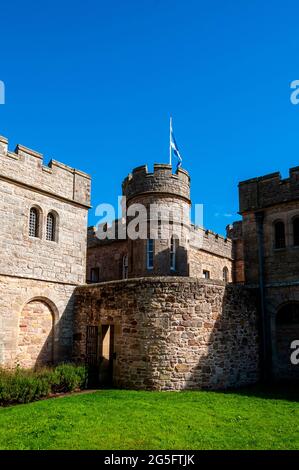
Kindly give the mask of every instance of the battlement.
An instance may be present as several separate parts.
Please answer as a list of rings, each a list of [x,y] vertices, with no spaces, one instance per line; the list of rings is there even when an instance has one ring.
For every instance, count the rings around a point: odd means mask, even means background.
[[[73,201],[85,206],[90,206],[90,176],[82,172],[57,161],[52,159],[47,166],[43,164],[43,154],[19,144],[16,147],[14,152],[9,151],[8,146],[8,140],[4,137],[0,136],[0,179],[4,179],[28,186],[34,189],[49,193],[59,197]]]
[[[281,174],[277,172],[260,177],[247,180],[239,183],[239,211],[241,214],[245,212],[258,210],[275,205],[299,199],[299,167],[294,167],[289,170],[289,178],[283,179],[281,178]]]
[[[127,197],[128,200],[138,195],[149,193],[163,193],[169,195],[179,196],[190,202],[190,177],[187,171],[181,168],[176,171],[176,173],[172,173],[172,167],[168,164],[154,164],[154,171],[150,174],[146,165],[140,166],[134,169],[125,179],[122,185],[123,195]]]
[[[195,229],[195,232],[199,234],[202,241],[201,249],[210,253],[220,256],[224,256],[228,258],[232,258],[232,241],[229,237],[224,237],[221,235],[212,231],[199,226],[195,226],[192,224],[193,229]]]
[[[233,223],[226,226],[226,230],[227,238],[231,239],[232,240],[237,240],[242,239],[242,222],[241,220],[233,222]]]

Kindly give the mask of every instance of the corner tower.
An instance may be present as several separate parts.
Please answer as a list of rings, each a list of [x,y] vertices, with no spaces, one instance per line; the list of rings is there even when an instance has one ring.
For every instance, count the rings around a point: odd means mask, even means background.
[[[157,276],[167,276],[171,275],[182,276],[188,276],[189,272],[188,259],[188,245],[190,229],[190,177],[187,171],[180,168],[173,174],[171,165],[165,164],[154,164],[154,170],[151,174],[145,165],[135,168],[123,182],[122,188],[126,201],[128,229],[129,234],[128,241],[128,255],[129,277]],[[130,224],[142,232],[139,238],[134,239],[130,230]],[[133,220],[137,215],[139,222],[135,227]]]

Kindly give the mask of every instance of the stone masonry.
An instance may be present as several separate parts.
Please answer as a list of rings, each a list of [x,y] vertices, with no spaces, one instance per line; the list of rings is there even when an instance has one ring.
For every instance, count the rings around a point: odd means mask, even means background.
[[[35,366],[44,357],[46,363],[70,358],[72,343],[72,298],[75,287],[85,282],[86,264],[86,239],[87,213],[90,202],[90,178],[86,174],[55,161],[46,166],[40,153],[19,145],[14,152],[9,152],[7,139],[0,137],[0,212],[2,222],[0,232],[1,257],[0,264],[0,364],[8,366],[19,365],[29,367]],[[55,240],[49,242],[46,238],[46,222],[48,212],[55,214]],[[29,236],[29,226],[30,210],[33,206],[38,214],[38,233],[36,237]]]
[[[71,360],[88,365],[90,376],[104,384],[113,384],[119,387],[150,390],[217,389],[246,385],[256,382],[260,376],[275,378],[299,378],[298,366],[290,362],[291,342],[299,339],[299,168],[291,168],[289,178],[282,179],[278,173],[240,182],[239,191],[241,220],[228,227],[226,237],[193,225],[190,219],[190,175],[180,167],[174,174],[169,164],[155,164],[151,173],[145,165],[136,168],[123,180],[122,193],[125,198],[126,219],[115,221],[117,239],[98,240],[95,227],[87,228],[87,213],[90,206],[90,177],[85,173],[53,160],[46,166],[40,153],[20,145],[11,153],[6,138],[0,136],[0,211],[2,223],[0,230],[0,367],[13,367],[17,365],[28,368]],[[141,217],[135,227],[145,226],[146,237],[117,237],[122,228],[128,229],[137,212]]]
[[[164,390],[176,390],[206,388],[216,389],[253,383],[258,379],[258,327],[255,294],[237,286],[228,286],[220,281],[210,281],[179,277],[151,277],[96,284],[77,288],[75,293],[74,358],[79,362],[86,361],[86,326],[114,325],[114,340],[113,381],[116,386],[128,388]]]
[[[122,193],[126,198],[126,209],[129,211],[141,204],[147,209],[147,223],[161,220],[161,235],[154,240],[154,265],[152,269],[147,269],[146,256],[146,240],[141,239],[133,240],[128,239],[100,240],[96,238],[96,228],[89,227],[87,258],[87,278],[90,282],[92,269],[99,268],[99,281],[117,280],[123,277],[122,263],[124,256],[128,256],[128,278],[163,275],[172,276],[186,276],[203,278],[205,270],[209,273],[210,278],[216,280],[223,280],[223,270],[228,269],[227,282],[232,281],[232,266],[233,260],[232,249],[232,241],[208,230],[192,226],[190,219],[190,176],[186,170],[179,168],[176,174],[172,173],[171,166],[166,164],[155,164],[153,173],[149,172],[145,165],[135,168],[122,183]],[[170,247],[171,229],[178,237],[176,251],[176,269],[171,270],[170,263]],[[190,244],[190,231],[194,231],[199,241],[198,246]],[[163,222],[168,216],[172,221],[169,231],[163,232]],[[151,226],[157,230],[157,222]],[[168,222],[165,228],[169,228]]]

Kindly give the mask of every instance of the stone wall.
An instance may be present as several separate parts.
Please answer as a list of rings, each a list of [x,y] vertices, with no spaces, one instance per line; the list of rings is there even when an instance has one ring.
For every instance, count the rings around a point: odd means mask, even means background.
[[[295,216],[299,217],[299,200],[277,205],[264,209],[263,232],[264,230],[264,248],[265,280],[266,283],[291,281],[297,281],[299,277],[299,248],[293,244],[292,221]],[[253,284],[258,282],[258,251],[256,221],[254,212],[248,212],[243,215],[243,220],[242,224],[243,228],[244,259],[245,269],[245,278],[247,283]],[[285,225],[286,244],[285,248],[275,249],[274,242],[274,223],[278,220],[283,221]]]
[[[135,168],[125,179],[122,186],[123,194],[127,197],[127,201],[142,194],[155,193],[171,194],[185,199],[190,202],[190,177],[187,171],[181,168],[180,167],[174,175],[172,172],[172,166],[167,164],[155,164],[153,173],[149,172],[146,165]]]
[[[255,294],[242,287],[227,285],[218,281],[207,281],[181,277],[173,277],[133,279],[78,287],[75,292],[74,344],[73,355],[75,361],[86,361],[86,336],[87,326],[114,325],[114,350],[113,381],[116,386],[135,389],[176,390],[206,388],[216,389],[243,385],[255,382],[258,377],[258,333]]]
[[[299,167],[289,169],[289,178],[282,179],[280,173],[278,172],[244,181],[239,183],[239,195],[240,213],[242,213],[267,207],[299,199]]]
[[[233,282],[238,283],[245,283],[244,260],[244,249],[243,226],[243,221],[236,221],[231,225],[226,226],[227,235],[231,241],[232,245],[232,255],[233,261],[232,278]]]
[[[57,162],[52,161],[49,166],[44,166],[42,155],[35,151],[19,145],[14,152],[8,151],[7,139],[0,137],[0,214],[1,218],[0,237],[0,364],[11,367],[18,363],[26,368],[45,362],[63,360],[70,358],[72,339],[72,297],[75,286],[85,283],[86,275],[87,213],[90,201],[90,179],[88,175]],[[38,211],[38,228],[36,238],[29,235],[30,210],[33,206]],[[47,216],[49,212],[55,215],[55,237],[53,241],[46,240]]]
[[[279,312],[283,309],[286,315],[288,312],[288,306],[295,304],[299,313],[299,283],[282,283],[275,285],[266,287],[265,294],[267,313],[270,319],[272,342],[272,358],[273,366],[272,368],[274,377],[279,379],[294,378],[299,379],[299,365],[292,364],[290,358],[292,352],[291,345],[292,341],[299,340],[299,316],[297,313],[297,320],[292,324],[281,325],[277,320]]]
[[[97,240],[95,229],[90,228],[88,239],[87,273],[89,280],[91,268],[99,267],[99,282],[122,278],[122,272],[121,261],[125,253],[128,255],[128,278],[162,276],[187,276],[203,278],[203,270],[208,270],[212,279],[223,280],[223,270],[226,266],[228,270],[228,281],[232,281],[232,241],[213,232],[199,227],[195,229],[190,220],[190,178],[186,170],[180,169],[173,175],[171,165],[155,164],[153,173],[148,172],[147,166],[136,167],[123,182],[123,194],[126,198],[126,207],[128,211],[136,209],[136,214],[127,214],[127,224],[138,215],[138,226],[145,224],[145,236],[141,239],[133,239],[130,235],[127,240]],[[147,242],[145,238],[153,239],[153,250],[154,254],[152,267],[147,267]],[[175,245],[175,267],[171,265],[171,237],[176,238]],[[140,203],[145,211],[140,218]],[[116,229],[120,221],[115,222]]]
[[[132,210],[133,206],[139,204],[145,207],[146,212],[141,223],[145,226],[145,238],[154,238],[154,259],[152,268],[148,268],[146,254],[147,240],[143,239],[134,240],[129,236],[128,241],[129,278],[148,276],[176,275],[183,276],[189,275],[188,258],[187,252],[190,227],[190,178],[188,173],[181,168],[173,175],[171,165],[161,164],[155,164],[153,173],[149,173],[145,165],[134,169],[123,182],[122,189],[127,202],[127,210]],[[176,236],[176,265],[174,270],[171,269],[170,256],[170,241],[172,236]]]
[[[122,279],[123,273],[123,258],[128,252],[127,240],[121,240],[109,241],[99,241],[99,243],[88,247],[87,264],[87,281],[91,283],[91,270],[98,267],[99,277],[98,282]]]
[[[299,340],[299,313],[293,323],[279,324],[277,314],[282,311],[282,322],[284,314],[288,318],[288,311],[295,307],[299,311],[299,248],[294,244],[293,220],[299,216],[299,167],[290,169],[289,178],[282,179],[279,173],[275,173],[239,183],[240,205],[240,211],[242,215],[242,233],[238,241],[244,256],[244,281],[247,286],[257,287],[259,283],[259,255],[257,230],[256,213],[260,214],[259,219],[262,223],[263,239],[262,243],[263,259],[263,274],[265,314],[270,327],[272,362],[272,373],[275,378],[299,378],[299,366],[291,363],[290,358],[292,351],[290,347],[292,340]],[[285,247],[275,248],[275,225],[276,221],[283,222],[285,229]],[[242,256],[240,251],[240,261]]]
[[[43,154],[18,144],[14,152],[8,151],[8,140],[0,135],[0,169],[1,179],[13,180],[19,182],[22,186],[29,185],[33,189],[49,193],[54,197],[58,197],[73,201],[84,206],[90,207],[90,178],[87,174],[63,164],[54,160],[50,161],[49,165],[43,165]]]
[[[202,278],[204,269],[210,273],[210,278],[216,280],[223,280],[223,269],[228,268],[228,282],[232,282],[232,269],[233,265],[232,246],[232,242],[229,238],[225,238],[209,230],[205,230],[201,228],[197,228],[195,231],[199,233],[200,247],[194,247],[190,246],[188,251],[189,275],[192,277]]]
[[[89,198],[90,179],[87,175],[82,177],[85,181],[82,187],[77,181],[77,190],[74,180],[74,173],[67,169],[58,167],[54,172],[45,170],[41,163],[40,157],[32,151],[19,150],[18,154],[0,153],[0,214],[2,222],[0,232],[0,247],[1,251],[0,268],[0,273],[9,275],[54,281],[68,282],[76,285],[85,282],[86,267],[87,221],[87,213]],[[39,227],[39,237],[29,237],[29,218],[30,210],[33,206],[37,208],[40,215]],[[52,210],[56,216],[56,228],[57,236],[55,241],[46,241],[46,216]],[[80,193],[84,190],[88,191],[79,204],[75,193]]]
[[[190,277],[203,278],[203,271],[209,271],[210,279],[223,281],[223,272],[224,268],[227,268],[228,276],[227,281],[232,283],[232,259],[215,255],[215,254],[195,249],[190,249],[188,253],[189,257]]]
[[[18,364],[25,367],[31,367],[43,362],[47,363],[53,358],[54,362],[70,359],[72,347],[73,321],[73,298],[74,286],[66,284],[18,278],[0,275],[0,365],[12,367]],[[52,320],[52,332],[49,324]],[[53,345],[49,344],[53,339]],[[53,347],[53,351],[48,350]]]

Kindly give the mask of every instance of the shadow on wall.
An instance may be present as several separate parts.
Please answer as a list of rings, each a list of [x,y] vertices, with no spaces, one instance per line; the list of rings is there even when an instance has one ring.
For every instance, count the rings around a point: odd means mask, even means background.
[[[278,380],[299,380],[299,366],[298,361],[299,355],[296,351],[299,347],[299,301],[289,301],[279,306],[273,317],[274,326],[272,330],[273,365],[274,377]]]
[[[18,330],[18,334],[15,363],[24,368],[32,368],[52,365],[64,361],[70,360],[72,348],[72,314],[74,299],[74,294],[72,294],[60,318],[57,307],[50,299],[43,297],[35,297],[28,302],[24,306],[20,315]]]
[[[260,349],[257,296],[255,292],[249,291],[240,286],[235,286],[227,284],[225,289],[220,308],[212,304],[206,307],[203,322],[204,327],[199,333],[188,340],[191,354],[192,348],[201,348],[200,340],[203,339],[204,347],[200,358],[185,377],[184,389],[192,389],[199,388],[215,390],[240,387],[256,383],[259,379],[260,361]]]
[[[220,389],[245,385],[256,382],[259,377],[259,341],[257,320],[256,295],[242,286],[226,285],[220,281],[211,281],[178,276],[176,277],[148,277],[80,287],[76,291],[74,359],[79,362],[86,361],[88,340],[86,336],[86,326],[89,331],[109,324],[114,326],[113,355],[113,384],[123,388],[159,390],[209,389]],[[96,354],[92,357],[97,362]]]
[[[184,276],[189,277],[188,251],[182,246],[177,246],[173,255],[169,247],[155,254],[153,275],[170,276]]]

